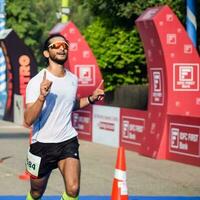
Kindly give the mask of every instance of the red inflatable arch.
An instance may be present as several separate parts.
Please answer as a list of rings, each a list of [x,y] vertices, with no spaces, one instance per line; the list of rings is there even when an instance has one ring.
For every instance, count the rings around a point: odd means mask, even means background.
[[[149,97],[147,117],[145,127],[144,134],[139,152],[150,157],[175,160],[200,166],[200,80],[200,72],[199,68],[200,64],[200,58],[197,51],[193,45],[185,29],[176,16],[167,5],[148,9],[135,21],[144,45],[145,55],[146,55],[149,80]]]

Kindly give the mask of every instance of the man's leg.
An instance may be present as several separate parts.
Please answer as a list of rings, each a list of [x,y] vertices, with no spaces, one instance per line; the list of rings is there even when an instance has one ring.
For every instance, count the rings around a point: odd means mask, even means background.
[[[65,158],[67,159],[60,160],[58,164],[59,169],[62,175],[64,180],[66,193],[64,193],[61,199],[66,200],[78,200],[78,196],[80,187],[80,161],[79,159],[71,158]]]
[[[31,188],[30,193],[28,193],[26,200],[40,200],[40,199],[45,191],[47,185],[48,179],[50,175],[50,174],[47,175],[41,178],[31,178],[30,182]]]

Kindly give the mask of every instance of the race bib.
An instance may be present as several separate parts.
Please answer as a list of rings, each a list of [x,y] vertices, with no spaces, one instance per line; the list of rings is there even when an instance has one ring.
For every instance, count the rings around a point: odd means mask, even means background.
[[[26,164],[26,168],[29,173],[36,177],[38,177],[38,174],[41,161],[41,157],[34,155],[29,151],[28,150],[28,154]]]

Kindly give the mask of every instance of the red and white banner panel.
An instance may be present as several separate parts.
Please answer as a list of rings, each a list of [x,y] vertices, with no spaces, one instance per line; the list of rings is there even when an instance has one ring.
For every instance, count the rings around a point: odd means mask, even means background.
[[[168,125],[168,159],[175,160],[180,162],[192,164],[200,166],[200,118],[189,117],[173,116],[169,116]]]
[[[120,111],[120,135],[119,133],[120,141],[120,146],[123,146],[127,149],[139,152],[140,148],[142,144],[142,140],[144,136],[144,132],[146,123],[146,118],[147,112],[143,111],[136,110],[130,109],[121,108]]]
[[[89,106],[85,108],[74,112],[72,114],[72,123],[73,127],[77,130],[79,138],[82,139],[90,141],[92,140],[92,106]]]
[[[167,6],[161,6],[159,7],[149,8],[143,12],[141,16],[136,20],[136,24],[143,42],[147,63],[149,82],[149,95],[147,115],[147,120],[141,147],[140,153],[147,156],[159,159],[172,159],[183,160],[188,163],[191,161],[191,154],[196,156],[192,163],[196,164],[200,161],[195,150],[199,144],[199,140],[196,140],[196,146],[194,142],[192,142],[190,137],[195,137],[193,132],[197,131],[198,123],[194,124],[193,120],[200,117],[200,99],[199,95],[200,89],[200,58],[198,53],[188,35],[184,27],[171,9]],[[172,142],[169,153],[168,150],[169,127],[170,127],[170,134],[175,135],[169,138],[176,138],[173,145]],[[183,132],[190,132],[190,129],[192,133],[187,137],[188,143],[182,140]],[[178,131],[180,135],[178,147],[176,147],[177,138],[175,136]],[[168,123],[168,114],[170,117],[176,116],[173,122]],[[183,116],[187,116],[189,120],[178,122]],[[188,158],[183,159],[183,154],[188,156]]]
[[[118,147],[119,145],[119,136],[120,112],[120,108],[114,107],[102,106],[98,105],[94,105],[93,108],[93,122],[92,127],[93,137],[92,141],[98,143],[105,144],[111,146]]]

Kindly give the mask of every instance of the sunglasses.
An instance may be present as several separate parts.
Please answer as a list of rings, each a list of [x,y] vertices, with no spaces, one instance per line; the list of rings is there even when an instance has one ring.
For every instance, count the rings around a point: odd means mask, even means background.
[[[59,49],[62,45],[63,49],[66,49],[67,51],[68,47],[68,43],[63,41],[58,41],[56,42],[55,42],[49,45],[48,48],[55,49]]]

